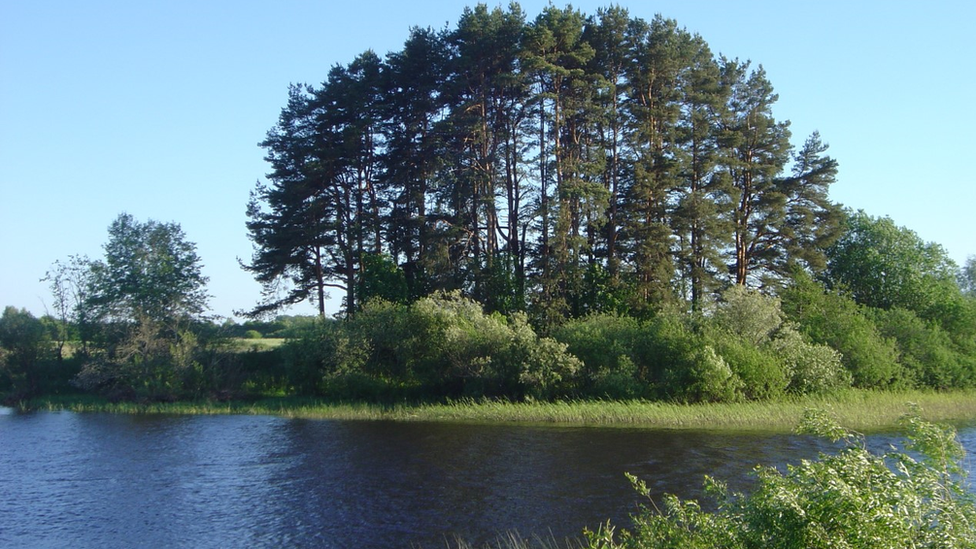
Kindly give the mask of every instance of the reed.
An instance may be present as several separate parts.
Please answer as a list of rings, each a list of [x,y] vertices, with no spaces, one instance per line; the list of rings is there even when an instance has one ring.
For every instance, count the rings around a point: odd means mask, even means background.
[[[959,423],[976,421],[976,391],[931,392],[927,391],[881,392],[851,390],[834,394],[765,402],[692,404],[640,401],[584,400],[546,402],[515,402],[491,400],[468,400],[434,404],[410,404],[382,405],[363,403],[338,403],[309,398],[287,397],[232,402],[202,401],[154,403],[111,402],[92,396],[51,397],[32,401],[26,405],[31,409],[132,414],[245,414],[274,415],[293,418],[365,420],[475,422],[598,426],[628,426],[672,429],[789,431],[799,423],[807,409],[828,410],[842,424],[858,430],[880,430],[893,427],[911,404],[918,404],[924,419],[937,422]]]

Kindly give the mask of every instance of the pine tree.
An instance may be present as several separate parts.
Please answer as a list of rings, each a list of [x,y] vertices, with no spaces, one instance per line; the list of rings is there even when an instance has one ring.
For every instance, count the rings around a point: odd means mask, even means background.
[[[679,146],[677,153],[681,185],[675,195],[675,209],[672,215],[672,228],[678,240],[676,264],[684,295],[689,300],[692,311],[699,311],[708,294],[720,288],[724,269],[722,253],[730,244],[728,188],[719,163],[718,137],[719,125],[718,115],[726,100],[719,82],[719,67],[705,42],[695,35],[692,61],[680,80],[681,111],[677,124]]]
[[[746,285],[750,280],[761,285],[767,282],[765,269],[783,252],[777,241],[779,229],[785,221],[787,194],[777,178],[784,168],[789,158],[790,151],[788,122],[780,123],[773,118],[771,106],[778,99],[761,66],[750,72],[748,62],[742,63],[737,60],[721,59],[721,76],[728,98],[721,121],[720,145],[724,156],[722,160],[729,178],[732,213],[731,219],[734,237],[730,270],[735,284]]]

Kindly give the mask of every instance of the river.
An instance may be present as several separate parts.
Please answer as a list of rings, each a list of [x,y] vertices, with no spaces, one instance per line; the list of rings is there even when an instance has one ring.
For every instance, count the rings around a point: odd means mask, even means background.
[[[655,498],[669,492],[684,497],[699,497],[703,474],[729,481],[733,488],[746,488],[755,464],[781,465],[816,456],[826,446],[820,440],[790,435],[669,431],[644,429],[304,420],[264,416],[153,416],[59,413],[18,414],[0,411],[0,547],[128,548],[133,547],[441,547],[457,537],[479,544],[511,531],[561,540],[611,519],[624,528],[640,500],[623,475],[629,471],[649,483]],[[976,428],[966,428],[960,435],[970,454],[976,452]],[[888,441],[875,437],[870,444],[884,446]]]

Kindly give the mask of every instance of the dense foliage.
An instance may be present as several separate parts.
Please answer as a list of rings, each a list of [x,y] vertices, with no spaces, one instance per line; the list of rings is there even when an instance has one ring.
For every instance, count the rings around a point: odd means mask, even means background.
[[[0,320],[0,390],[14,399],[73,387],[125,399],[157,400],[295,393],[378,400],[477,397],[528,399],[572,397],[663,399],[682,402],[759,400],[844,389],[976,387],[976,278],[973,258],[960,270],[940,247],[887,219],[844,210],[827,198],[838,167],[816,133],[794,150],[787,124],[772,117],[776,96],[761,67],[712,55],[705,41],[661,17],[643,22],[617,6],[589,15],[549,6],[532,21],[514,3],[507,9],[467,8],[453,30],[413,29],[402,50],[382,58],[370,52],[332,70],[320,86],[297,86],[264,143],[272,173],[253,192],[246,214],[255,255],[244,266],[264,285],[265,297],[243,324],[206,319],[206,281],[195,248],[176,223],[140,222],[123,213],[111,225],[103,259],[71,257],[48,271],[56,314],[40,319],[12,308]],[[320,319],[269,315],[281,307],[310,299],[320,306]],[[324,318],[324,301],[330,287],[344,292],[344,309],[337,319]]]
[[[615,6],[588,16],[574,9],[549,6],[532,21],[514,2],[507,10],[480,5],[465,10],[453,30],[413,29],[402,49],[381,58],[369,50],[347,65],[336,65],[321,86],[294,85],[278,121],[262,143],[272,170],[253,192],[246,212],[255,254],[245,266],[266,288],[265,300],[250,312],[258,315],[311,298],[323,311],[328,289],[342,291],[346,313],[358,312],[379,285],[405,299],[456,289],[496,312],[528,311],[535,327],[596,312],[625,312],[645,317],[666,304],[686,300],[698,311],[715,291],[730,283],[763,287],[781,282],[796,264],[819,270],[825,263],[824,248],[836,238],[841,210],[826,197],[838,167],[816,132],[796,150],[790,143],[789,122],[775,120],[772,109],[777,97],[761,66],[713,55],[705,41],[662,16],[646,22]],[[387,258],[379,270],[376,258]]]
[[[706,512],[697,501],[683,501],[668,495],[662,507],[646,508],[634,517],[634,527],[615,536],[612,526],[588,535],[590,548],[773,549],[845,547],[850,549],[965,548],[976,546],[976,498],[965,486],[966,473],[962,466],[963,451],[952,428],[928,424],[912,414],[902,421],[908,440],[904,450],[875,454],[865,448],[863,439],[837,425],[825,414],[818,412],[809,414],[800,431],[845,441],[842,449],[835,455],[822,454],[819,459],[789,466],[785,472],[772,467],[756,468],[756,485],[749,494],[730,493],[720,481],[706,477],[706,489],[715,500],[716,511]],[[647,495],[647,487],[638,479],[631,477],[637,489]]]

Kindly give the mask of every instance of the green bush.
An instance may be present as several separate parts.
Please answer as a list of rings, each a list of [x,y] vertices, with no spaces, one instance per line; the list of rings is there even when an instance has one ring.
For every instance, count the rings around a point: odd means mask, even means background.
[[[8,306],[0,317],[0,391],[6,391],[14,398],[30,398],[50,388],[51,380],[57,365],[55,361],[54,348],[47,330],[43,323],[26,310],[21,310]]]
[[[717,352],[725,361],[738,380],[736,390],[742,397],[752,400],[764,400],[778,398],[784,394],[789,383],[789,378],[780,360],[765,347],[727,333],[710,333],[710,338]]]
[[[610,314],[597,314],[578,319],[574,319],[554,329],[553,338],[566,344],[568,352],[580,359],[582,366],[579,374],[581,394],[616,399],[623,399],[647,396],[647,384],[640,379],[639,364],[642,360],[640,351],[642,332],[642,324],[633,318]]]
[[[895,342],[900,356],[900,361],[906,369],[912,373],[919,383],[928,387],[942,389],[972,387],[976,380],[976,365],[973,357],[960,352],[950,336],[938,323],[924,320],[915,313],[905,309],[896,308],[888,310],[875,310],[873,316],[880,332]]]
[[[893,388],[912,384],[912,379],[898,361],[898,351],[893,340],[882,335],[870,317],[864,313],[864,309],[851,299],[836,292],[829,292],[805,273],[801,272],[795,275],[793,283],[782,291],[782,306],[788,318],[796,323],[799,331],[808,336],[813,343],[826,345],[841,353],[841,362],[851,374],[853,385],[860,388]]]
[[[838,388],[850,386],[851,380],[849,372],[843,368],[840,353],[825,345],[811,343],[791,325],[783,325],[767,346],[782,365],[788,381],[786,391],[793,394],[823,393]]]
[[[580,361],[568,353],[565,345],[554,340],[538,337],[529,325],[523,312],[507,317],[497,314],[485,314],[479,304],[456,293],[438,293],[407,305],[372,299],[352,318],[346,321],[326,322],[297,341],[287,343],[283,348],[295,390],[321,393],[340,398],[395,399],[405,398],[418,399],[492,396],[549,398],[572,393]]]
[[[760,345],[768,341],[784,321],[779,298],[764,295],[757,291],[738,285],[733,285],[723,293],[711,319],[711,325],[720,330],[727,332],[748,343]]]
[[[841,428],[822,412],[809,413],[800,431],[844,441],[844,448],[835,455],[820,454],[819,459],[789,466],[785,472],[769,466],[756,468],[757,485],[748,494],[730,493],[722,482],[706,477],[706,491],[716,504],[713,512],[704,511],[697,501],[683,501],[669,494],[661,507],[643,508],[634,518],[634,529],[616,534],[610,524],[596,532],[587,532],[588,544],[592,549],[637,548],[709,549],[809,549],[842,547],[851,549],[966,548],[976,547],[976,497],[965,488],[965,472],[961,465],[964,454],[952,428],[933,425],[920,420],[917,415],[907,416],[902,423],[908,438],[904,452],[892,451],[881,456],[868,451],[862,438]],[[649,490],[642,481],[630,476],[635,488],[646,496]]]

